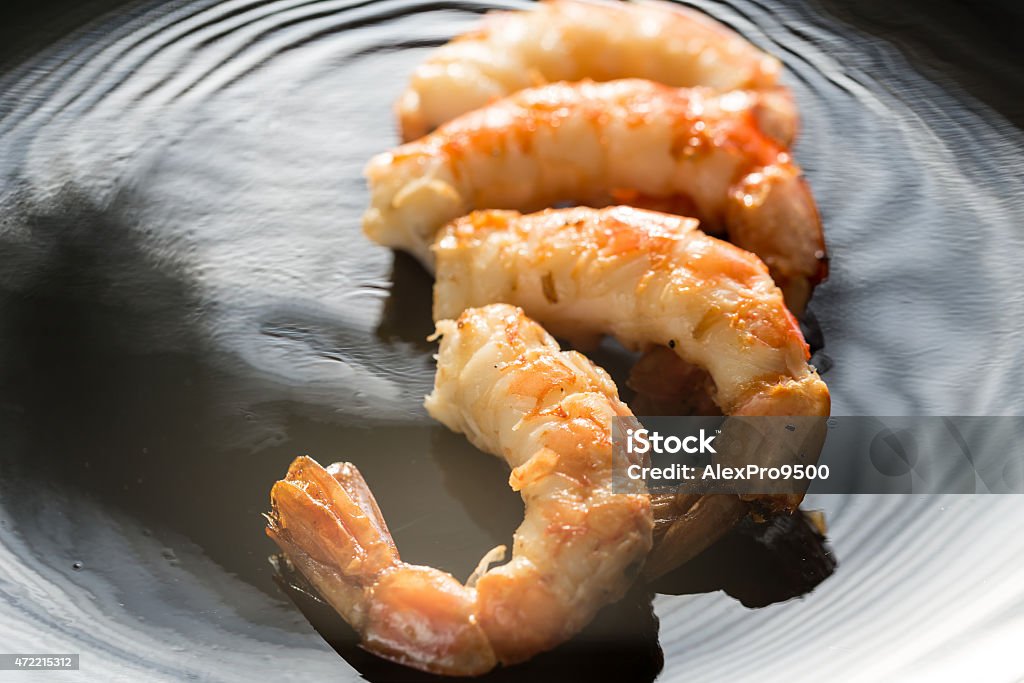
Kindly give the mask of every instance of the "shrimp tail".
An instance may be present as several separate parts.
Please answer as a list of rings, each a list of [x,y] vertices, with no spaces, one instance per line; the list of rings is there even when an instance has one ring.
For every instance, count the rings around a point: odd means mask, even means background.
[[[360,494],[369,491],[353,466],[339,466],[340,481],[312,459],[302,455],[293,461],[285,478],[275,483],[271,491],[271,511],[267,516],[267,535],[277,543],[301,573],[309,579],[321,594],[350,624],[359,629],[366,620],[363,588],[385,569],[398,563],[398,553],[372,499]]]
[[[321,595],[360,635],[362,648],[384,658],[435,673],[451,675],[476,675],[490,670],[497,664],[493,650],[473,614],[474,591],[461,585],[452,575],[431,568],[403,564],[374,498],[358,470],[349,463],[338,463],[325,468],[304,455],[294,460],[285,478],[272,487],[267,533]]]
[[[726,228],[733,243],[760,256],[765,262],[775,282],[783,292],[788,308],[798,315],[803,312],[815,286],[828,276],[828,259],[821,220],[809,187],[796,166],[787,163],[762,167],[748,174],[732,187],[726,212]]]

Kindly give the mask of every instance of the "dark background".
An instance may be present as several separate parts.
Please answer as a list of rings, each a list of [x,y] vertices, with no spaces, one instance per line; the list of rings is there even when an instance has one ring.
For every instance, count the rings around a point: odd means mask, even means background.
[[[951,81],[998,111],[1017,126],[1024,127],[1024,2],[1014,0],[806,0],[813,8],[836,17],[859,30],[891,41],[896,44],[913,65],[939,80]],[[119,0],[5,0],[0,9],[0,72],[100,15],[133,4]]]

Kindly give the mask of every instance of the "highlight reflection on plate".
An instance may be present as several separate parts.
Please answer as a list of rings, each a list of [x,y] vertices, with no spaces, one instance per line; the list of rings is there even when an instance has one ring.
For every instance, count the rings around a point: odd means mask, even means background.
[[[376,665],[355,650],[339,658],[279,587],[267,559],[276,549],[261,533],[268,489],[295,454],[355,461],[371,484],[406,559],[467,575],[484,550],[507,540],[522,510],[502,466],[428,420],[419,403],[432,384],[430,279],[417,265],[361,238],[358,218],[368,199],[360,171],[366,158],[396,142],[391,104],[423,51],[469,26],[490,4],[463,2],[273,0],[142,5],[98,21],[0,76],[0,163],[4,176],[0,207],[0,648],[9,652],[81,652],[82,671],[63,676],[166,680],[355,679]],[[1024,137],[1012,124],[869,32],[873,21],[847,9],[797,4],[775,7],[739,0],[696,4],[782,59],[805,120],[797,153],[821,205],[833,259],[831,276],[811,305],[824,345],[815,358],[832,390],[835,414],[1020,414],[1024,373],[1013,335],[1024,311],[1016,280],[1023,251]],[[836,678],[855,671],[866,680],[943,677],[983,670],[993,681],[1024,675],[1013,649],[1024,633],[1024,541],[1016,530],[1024,510],[1020,496],[829,496],[807,502],[825,511],[838,570],[807,596],[755,609],[740,572],[726,594],[695,573],[681,595],[630,596],[607,623],[530,670],[532,679],[564,675],[567,660],[583,667],[594,642],[612,652],[591,675],[687,680]],[[722,577],[747,560],[764,575],[771,567],[737,536],[703,560],[708,573]]]

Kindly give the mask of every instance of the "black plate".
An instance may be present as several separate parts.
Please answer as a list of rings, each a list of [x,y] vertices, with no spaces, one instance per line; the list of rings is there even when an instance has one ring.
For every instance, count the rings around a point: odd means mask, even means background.
[[[289,592],[347,658],[337,656],[274,580],[262,518],[270,486],[296,454],[357,463],[374,489],[405,558],[466,575],[486,549],[508,540],[521,509],[502,466],[428,420],[419,403],[432,382],[430,279],[414,262],[368,243],[358,229],[367,194],[360,172],[365,159],[397,142],[390,105],[424,51],[469,26],[490,4],[457,1],[187,1],[140,5],[22,4],[5,29],[0,138],[0,651],[82,653],[82,672],[67,679],[336,680],[413,676],[354,650],[350,634],[312,601]],[[810,307],[824,346],[814,358],[833,391],[835,414],[999,415],[1024,411],[1019,272],[1024,259],[1024,178],[1018,9],[991,4],[969,10],[954,3],[784,3],[697,4],[783,59],[805,119],[797,153],[819,201],[833,258],[831,276]],[[958,678],[984,671],[989,681],[1022,676],[1024,503],[1020,496],[830,496],[807,502],[825,511],[838,570],[802,599],[792,599],[791,549],[764,553],[755,534],[735,534],[697,567],[653,599],[641,589],[575,642],[499,678],[565,679],[570,671],[593,678],[685,680],[784,680]],[[827,559],[816,560],[803,591],[829,572]]]

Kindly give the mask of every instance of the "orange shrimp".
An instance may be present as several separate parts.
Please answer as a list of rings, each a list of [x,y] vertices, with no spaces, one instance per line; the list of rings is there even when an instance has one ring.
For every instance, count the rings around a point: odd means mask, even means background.
[[[369,489],[353,465],[339,464],[325,470],[309,458],[296,458],[285,478],[273,485],[267,531],[293,563],[361,637],[363,647],[376,654],[421,670],[450,675],[479,675],[498,665],[523,661],[566,640],[585,626],[601,606],[622,596],[639,571],[651,547],[653,523],[650,500],[643,482],[621,476],[627,465],[612,459],[611,426],[613,416],[632,417],[608,376],[578,353],[560,351],[556,342],[520,310],[503,304],[464,311],[457,319],[437,322],[441,340],[435,390],[426,400],[428,412],[454,430],[464,432],[478,447],[502,455],[513,469],[508,483],[523,495],[526,517],[515,534],[511,561],[489,569],[504,556],[504,546],[489,552],[465,585],[441,570],[403,563]]]
[[[447,222],[477,208],[535,210],[567,200],[598,206],[625,199],[643,204],[652,200],[682,202],[707,230],[726,230],[733,242],[759,255],[766,263],[794,312],[802,310],[814,287],[827,273],[822,227],[811,192],[785,148],[773,139],[786,133],[777,123],[784,98],[766,91],[719,94],[700,89],[675,89],[640,80],[602,82],[562,83],[525,90],[448,123],[426,137],[373,158],[365,169],[371,186],[371,205],[364,215],[364,232],[378,243],[411,252],[430,265],[429,247],[437,231]]]
[[[426,61],[416,68],[408,86],[398,102],[397,109],[404,141],[415,139],[454,118],[518,90],[548,82],[589,79],[604,81],[626,78],[644,78],[676,87],[707,86],[721,90],[769,88],[777,85],[781,64],[739,35],[705,15],[678,5],[653,1],[624,3],[571,0],[546,0],[525,11],[488,13],[479,27],[432,52]]]
[[[808,346],[764,264],[756,256],[700,232],[696,220],[627,207],[549,210],[527,216],[511,211],[477,211],[446,226],[434,246],[436,273],[434,317],[453,317],[465,308],[498,301],[517,305],[556,334],[581,347],[592,346],[607,333],[631,350],[644,351],[634,389],[679,377],[680,366],[705,373],[714,400],[725,415],[746,416],[829,416],[829,391],[809,362]],[[799,493],[779,495],[681,495],[656,498],[660,537],[646,571],[654,576],[682,563],[710,544],[748,512],[751,505],[760,510],[793,512],[803,498]],[[809,444],[821,436],[819,420],[813,420]],[[679,394],[696,387],[676,387]],[[758,459],[769,454],[747,454]]]

